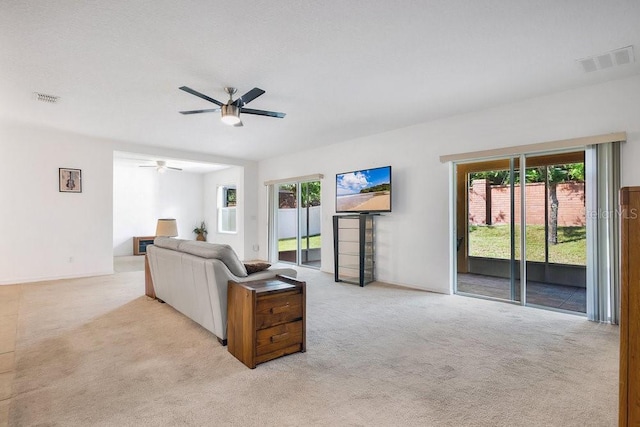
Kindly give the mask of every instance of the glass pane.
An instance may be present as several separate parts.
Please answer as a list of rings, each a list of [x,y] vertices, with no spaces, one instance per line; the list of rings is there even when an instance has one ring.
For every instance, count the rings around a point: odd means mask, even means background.
[[[217,203],[218,207],[218,231],[224,233],[237,232],[236,215],[236,187],[232,184],[227,186],[222,186],[218,187]]]
[[[510,261],[511,299],[514,301],[521,301],[521,237],[522,229],[521,204],[521,188],[520,184],[521,174],[518,165],[519,159],[511,159],[512,170],[510,176],[510,191],[512,191],[512,198],[513,202],[512,209],[512,217],[513,217],[511,242],[512,248],[511,252],[512,256]]]
[[[225,195],[224,206],[227,207],[235,207],[236,205],[236,188],[234,187],[225,187]]]
[[[297,207],[297,185],[293,184],[282,184],[278,186],[278,227],[277,231],[278,247],[278,260],[280,261],[297,263],[298,222],[297,219],[298,212]]]
[[[565,164],[547,164],[527,169],[527,303],[537,305],[571,311],[586,312],[586,226],[585,201],[584,162]]]
[[[221,208],[219,213],[220,223],[220,232],[236,232],[236,208]]]
[[[458,272],[457,291],[472,294],[508,300],[518,299],[514,293],[513,270],[518,268],[512,262],[512,234],[518,231],[519,224],[514,223],[513,198],[511,185],[513,177],[509,169],[510,162],[506,159],[498,162],[504,167],[499,169],[482,169],[483,164],[471,165],[464,165],[472,171],[465,175],[459,185],[466,185],[466,200],[458,201],[458,210],[467,211],[467,233],[458,236]],[[496,162],[491,163],[494,167]]]
[[[300,183],[300,243],[301,257],[300,264],[320,268],[321,254],[321,185],[320,181]]]
[[[360,262],[360,238],[359,234],[360,224],[360,219],[354,216],[337,216],[337,226],[338,246],[337,250],[338,258],[338,271],[336,277],[341,281],[359,284]]]

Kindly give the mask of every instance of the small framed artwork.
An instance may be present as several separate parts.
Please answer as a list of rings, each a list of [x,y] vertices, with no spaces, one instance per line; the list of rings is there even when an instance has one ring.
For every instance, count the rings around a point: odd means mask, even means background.
[[[81,169],[59,168],[59,192],[63,192],[82,193],[82,184]]]

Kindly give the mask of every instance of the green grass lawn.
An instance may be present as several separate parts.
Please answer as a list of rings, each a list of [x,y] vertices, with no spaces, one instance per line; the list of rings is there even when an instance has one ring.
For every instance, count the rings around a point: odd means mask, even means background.
[[[471,226],[469,234],[469,256],[510,259],[510,229],[509,225],[499,225],[497,226]],[[558,226],[558,245],[549,244],[549,262],[553,263],[566,264],[586,265],[586,227],[562,227]],[[545,262],[545,237],[544,226],[531,225],[527,227],[527,260]],[[520,226],[516,225],[516,259],[520,258],[519,250]]]
[[[296,242],[296,238],[291,238],[287,239],[283,239],[279,240],[278,244],[279,252],[286,251],[296,250],[297,243]],[[321,248],[321,235],[315,235],[309,237],[309,249]],[[307,241],[306,237],[301,239],[301,249],[303,250],[307,249]]]

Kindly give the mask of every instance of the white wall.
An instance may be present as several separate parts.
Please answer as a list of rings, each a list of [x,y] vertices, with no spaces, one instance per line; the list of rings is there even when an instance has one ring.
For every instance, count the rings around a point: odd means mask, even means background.
[[[204,209],[208,232],[207,241],[214,243],[223,243],[231,246],[241,259],[255,259],[257,252],[253,250],[253,245],[257,245],[256,211],[255,192],[256,182],[254,177],[257,164],[250,164],[244,167],[238,166],[207,174],[204,180]],[[236,221],[239,230],[235,233],[218,233],[218,210],[217,201],[218,187],[236,185]],[[245,179],[251,179],[250,186],[245,184]],[[247,214],[248,209],[254,209]]]
[[[135,165],[114,162],[114,178],[113,201],[114,205],[113,228],[113,246],[114,256],[133,255],[133,236],[154,236],[158,218],[175,218],[178,226],[179,238],[188,239],[195,239],[196,235],[191,231],[205,219],[204,204],[204,175],[185,172],[168,170],[161,175],[153,168],[140,168]]]
[[[112,174],[113,168],[111,147],[100,140],[67,133],[0,121],[0,167],[4,181],[0,188],[0,284],[92,275],[112,273]],[[60,193],[58,187],[58,171],[60,167],[82,169],[82,193]]]
[[[377,279],[381,281],[405,285],[450,294],[449,254],[450,246],[449,232],[448,189],[449,166],[438,161],[441,155],[549,141],[621,131],[628,132],[628,142],[622,146],[622,185],[640,185],[640,169],[635,164],[640,155],[640,76],[560,93],[410,127],[312,150],[261,161],[259,165],[259,182],[317,173],[325,174],[322,184],[323,230],[331,230],[331,218],[335,211],[335,174],[346,171],[388,165],[393,165],[393,212],[376,218]],[[333,272],[333,249],[331,231],[322,235],[322,271]],[[267,241],[267,202],[265,193],[259,195],[260,240]],[[268,254],[265,246],[260,252],[263,258]]]
[[[113,272],[114,240],[114,217],[114,151],[138,153],[169,158],[242,166],[255,175],[256,163],[238,159],[151,146],[127,143],[34,126],[1,119],[0,124],[0,170],[4,173],[6,185],[0,187],[0,285],[63,278],[109,274]],[[161,186],[163,195],[156,195],[157,216],[177,217],[180,237],[194,238],[191,230],[203,217],[203,178],[185,177],[181,179],[168,181]],[[82,168],[83,193],[58,193],[58,171],[59,167]],[[128,237],[131,233],[154,234],[155,217],[149,229],[126,231]],[[242,225],[244,230],[255,230],[255,222]],[[255,198],[255,176],[250,193]],[[152,195],[146,194],[139,197],[145,201]],[[255,207],[257,200],[246,203]],[[255,241],[256,230],[250,241]]]
[[[261,259],[266,259],[266,257],[260,257],[260,251],[264,248],[259,237],[258,208],[258,194],[266,194],[266,187],[258,183],[258,162],[251,162],[244,165],[243,184],[243,194],[242,199],[243,207],[241,214],[244,233],[244,246],[245,250],[242,259],[248,260]],[[266,242],[265,240],[264,247],[266,250]]]

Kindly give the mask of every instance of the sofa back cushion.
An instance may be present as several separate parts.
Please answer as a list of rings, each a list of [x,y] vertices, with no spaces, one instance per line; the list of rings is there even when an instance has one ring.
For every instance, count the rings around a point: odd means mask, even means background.
[[[233,274],[239,277],[245,277],[248,275],[245,266],[239,259],[236,253],[229,245],[223,244],[216,244],[198,241],[186,241],[180,244],[180,251],[204,258],[209,259],[219,259],[226,265]]]
[[[154,246],[174,250],[179,250],[179,245],[186,240],[181,239],[177,239],[166,237],[160,237],[162,236],[154,238]]]
[[[163,237],[157,237],[154,241],[154,245],[160,247],[174,250],[186,253],[207,259],[218,259],[224,263],[235,276],[242,277],[248,276],[247,271],[244,265],[239,259],[234,250],[228,245],[178,239]]]

